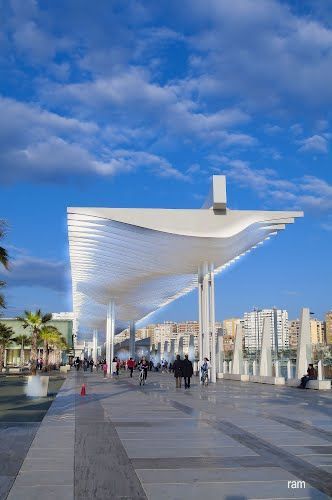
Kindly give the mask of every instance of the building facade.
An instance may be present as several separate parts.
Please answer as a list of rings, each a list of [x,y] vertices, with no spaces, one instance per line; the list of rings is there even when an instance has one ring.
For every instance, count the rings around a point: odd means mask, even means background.
[[[272,349],[276,352],[289,349],[289,336],[288,315],[287,311],[275,308],[271,309],[258,309],[244,314],[244,343],[249,352],[253,353],[259,351],[261,347],[263,327],[263,323],[265,318],[270,322],[271,334],[271,343]]]
[[[330,311],[326,313],[325,318],[325,323],[326,327],[325,334],[326,344],[330,346],[332,345],[332,311]]]
[[[53,313],[51,321],[46,324],[56,327],[64,338],[69,347],[70,350],[73,349],[73,317],[72,313]],[[28,363],[30,356],[30,347],[29,343],[25,344],[23,351],[20,343],[16,342],[14,336],[14,342],[5,350],[5,366],[20,366]],[[28,328],[24,329],[22,322],[16,318],[1,318],[0,322],[12,328],[15,336],[26,335],[28,338],[31,333]],[[21,352],[24,352],[24,360],[21,359]]]

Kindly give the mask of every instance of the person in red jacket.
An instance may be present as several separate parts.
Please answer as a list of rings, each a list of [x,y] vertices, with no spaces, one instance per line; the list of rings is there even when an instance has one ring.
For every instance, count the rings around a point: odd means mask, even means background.
[[[127,361],[127,366],[130,372],[130,376],[132,379],[133,374],[133,370],[135,365],[135,361],[131,358]]]

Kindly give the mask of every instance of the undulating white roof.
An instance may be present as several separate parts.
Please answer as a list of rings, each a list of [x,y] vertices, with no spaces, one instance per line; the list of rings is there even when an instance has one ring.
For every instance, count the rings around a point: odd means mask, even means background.
[[[74,312],[81,328],[104,328],[106,316],[106,305],[111,299],[115,300],[117,320],[125,321],[141,319],[196,287],[198,266],[204,262],[213,263],[217,272],[221,271],[236,259],[270,236],[285,228],[286,225],[294,222],[294,218],[302,216],[302,212],[276,211],[259,211],[215,210],[213,202],[211,208],[185,210],[181,209],[148,209],[90,208],[86,207],[68,208],[68,229],[72,279]]]

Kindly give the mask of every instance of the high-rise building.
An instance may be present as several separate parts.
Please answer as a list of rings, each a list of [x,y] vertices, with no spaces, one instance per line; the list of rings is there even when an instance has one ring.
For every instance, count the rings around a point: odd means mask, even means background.
[[[310,325],[311,341],[312,345],[323,345],[325,342],[325,323],[322,321],[314,318],[310,320]],[[300,331],[300,319],[294,320],[289,320],[289,345],[290,349],[297,349],[299,333]]]
[[[245,347],[251,352],[255,352],[261,348],[263,326],[263,322],[265,318],[270,322],[271,330],[271,343],[272,349],[278,351],[289,348],[289,338],[288,315],[287,311],[275,308],[271,309],[258,309],[244,314],[244,327]]]
[[[237,325],[241,324],[241,319],[239,318],[229,318],[224,320],[223,320],[222,324],[224,336],[235,337]]]
[[[293,350],[297,349],[300,326],[300,322],[299,319],[295,319],[297,320],[289,320],[289,348]]]
[[[327,312],[325,316],[325,322],[326,328],[325,332],[326,344],[328,345],[332,345],[332,310],[328,312]]]
[[[323,321],[315,319],[310,319],[311,342],[314,346],[318,344],[323,345],[325,342],[325,324]]]

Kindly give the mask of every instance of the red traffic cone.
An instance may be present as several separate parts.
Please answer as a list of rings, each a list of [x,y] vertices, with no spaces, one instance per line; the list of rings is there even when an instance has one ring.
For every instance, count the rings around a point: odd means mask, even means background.
[[[85,396],[86,394],[86,387],[84,383],[81,388],[81,392],[80,394],[81,396]]]

